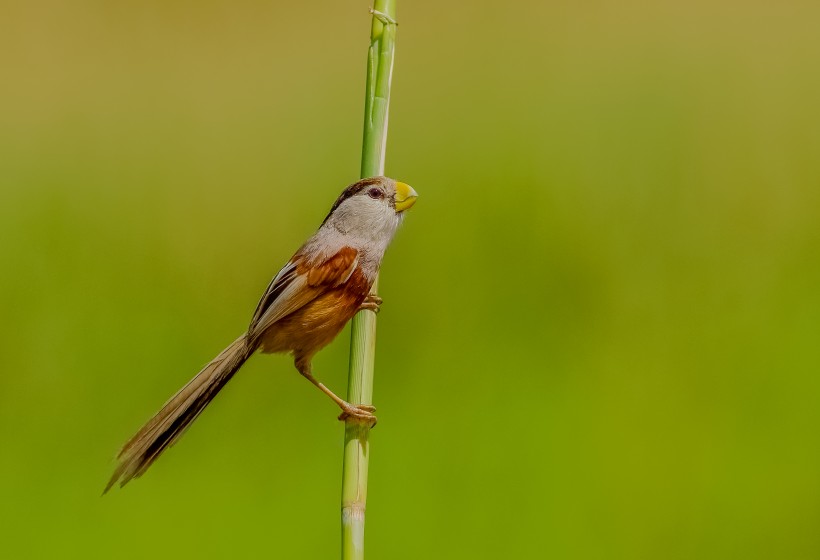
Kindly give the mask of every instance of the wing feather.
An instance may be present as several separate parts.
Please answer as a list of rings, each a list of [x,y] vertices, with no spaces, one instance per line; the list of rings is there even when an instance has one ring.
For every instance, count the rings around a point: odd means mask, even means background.
[[[249,330],[250,339],[254,340],[279,320],[296,311],[330,289],[336,288],[347,282],[355,270],[358,263],[358,250],[346,246],[331,256],[316,260],[311,262],[298,253],[280,271],[272,281],[260,301],[254,314]]]
[[[312,287],[323,286],[337,287],[345,282],[349,279],[356,267],[358,262],[358,251],[349,247],[345,247],[331,257],[318,264],[309,265],[306,269],[308,285]]]

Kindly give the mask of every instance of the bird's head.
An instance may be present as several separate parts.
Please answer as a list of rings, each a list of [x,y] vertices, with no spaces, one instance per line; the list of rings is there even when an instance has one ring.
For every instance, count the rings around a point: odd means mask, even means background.
[[[360,180],[346,188],[336,201],[324,222],[322,227],[331,227],[346,235],[350,235],[360,239],[368,239],[389,242],[403,218],[403,212],[412,207],[418,196],[414,189],[408,185],[383,176],[378,176]]]

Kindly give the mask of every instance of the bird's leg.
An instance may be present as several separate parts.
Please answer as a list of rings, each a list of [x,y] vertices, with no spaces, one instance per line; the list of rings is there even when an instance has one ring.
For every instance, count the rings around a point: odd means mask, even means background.
[[[377,418],[373,413],[377,409],[370,405],[353,405],[340,398],[312,375],[310,362],[306,361],[297,360],[295,365],[298,371],[308,380],[333,400],[343,411],[338,420],[345,421],[350,419],[370,425],[371,429],[376,424]]]
[[[368,294],[362,304],[360,305],[359,310],[370,310],[376,313],[380,312],[380,307],[383,302],[382,298],[381,298],[375,294]]]

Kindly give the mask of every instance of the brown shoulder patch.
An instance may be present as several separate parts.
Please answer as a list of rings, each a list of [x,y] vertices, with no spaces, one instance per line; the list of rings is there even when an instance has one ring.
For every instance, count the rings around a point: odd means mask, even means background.
[[[332,256],[319,263],[300,263],[298,274],[307,274],[307,282],[309,286],[314,287],[331,285],[332,286],[338,286],[346,282],[354,270],[357,263],[358,255],[358,251],[350,247],[344,247]]]

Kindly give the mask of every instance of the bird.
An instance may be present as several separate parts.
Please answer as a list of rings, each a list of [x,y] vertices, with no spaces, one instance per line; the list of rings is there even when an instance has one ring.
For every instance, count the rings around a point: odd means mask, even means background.
[[[313,376],[311,361],[316,353],[331,342],[358,311],[364,309],[378,312],[382,300],[370,293],[386,250],[404,217],[404,212],[415,204],[418,194],[409,185],[384,176],[361,179],[345,188],[316,232],[295,253],[268,285],[256,308],[247,331],[228,346],[164,404],[162,408],[123,446],[117,456],[118,464],[103,493],[107,493],[117,482],[122,486],[143,474],[167,448],[173,445],[247,360],[259,349],[263,353],[291,352],[298,372],[332,399],[343,410],[338,419],[360,422],[373,426],[376,421],[373,406],[350,403],[339,397]]]

